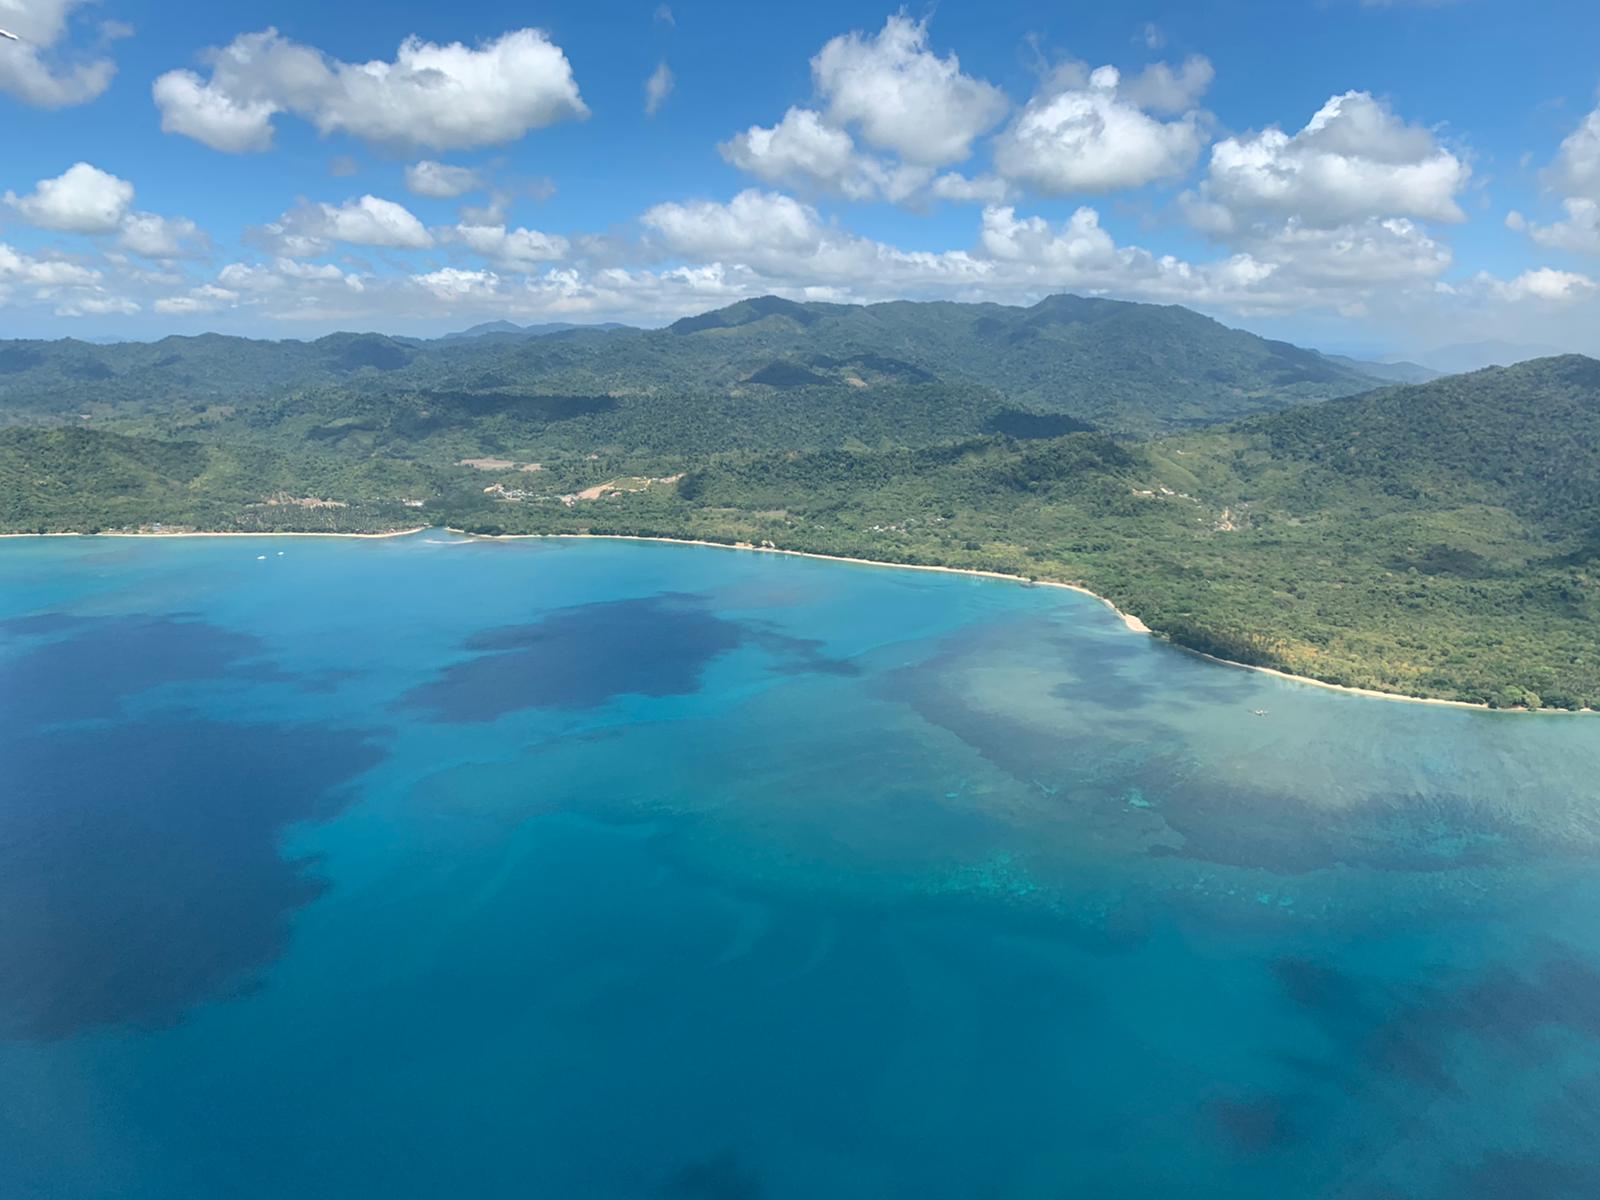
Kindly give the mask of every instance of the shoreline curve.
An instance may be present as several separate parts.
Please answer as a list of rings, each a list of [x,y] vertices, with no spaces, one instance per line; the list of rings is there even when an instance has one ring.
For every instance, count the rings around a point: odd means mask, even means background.
[[[477,541],[552,540],[595,540],[649,542],[764,553],[877,568],[954,574],[1071,591],[1091,598],[1109,607],[1131,632],[1160,640],[1184,652],[1219,665],[1264,674],[1291,682],[1372,699],[1500,713],[1532,715],[1580,715],[1562,710],[1495,709],[1484,703],[1418,696],[1338,684],[1277,669],[1226,659],[1174,643],[1158,634],[1135,615],[1122,611],[1114,602],[1084,586],[1061,581],[1034,579],[1002,572],[924,564],[898,563],[743,543],[730,543],[640,535],[563,533],[484,535],[447,527],[448,532]]]
[[[1164,639],[1139,618],[1118,608],[1114,602],[1082,585],[980,569],[892,562],[759,545],[646,535],[575,533],[478,534],[444,525],[444,531],[477,542],[585,540],[649,542],[778,555],[876,568],[953,574],[1070,591],[1087,596],[1109,607],[1130,632],[1145,635],[1218,665],[1259,673],[1294,683],[1371,699],[1498,713],[1542,716],[1592,715],[1597,709],[1578,710],[1509,708],[1495,709],[1485,703],[1421,696],[1334,683],[1278,669],[1222,658]],[[315,531],[105,531],[93,534],[74,531],[42,533],[0,533],[0,539],[121,537],[128,538],[290,538],[304,537],[382,540],[413,536],[441,526],[419,526],[408,529],[370,533]]]

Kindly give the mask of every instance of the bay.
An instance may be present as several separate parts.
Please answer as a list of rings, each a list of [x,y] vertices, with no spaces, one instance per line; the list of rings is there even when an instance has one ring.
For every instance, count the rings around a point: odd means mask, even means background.
[[[256,538],[14,540],[0,545],[0,1191],[7,1197],[763,1197],[1593,1197],[1600,1186],[1600,721],[1581,715],[1522,716],[1364,698],[1211,663],[1134,633],[1092,597],[989,580],[653,543],[470,541],[435,532],[388,540]]]

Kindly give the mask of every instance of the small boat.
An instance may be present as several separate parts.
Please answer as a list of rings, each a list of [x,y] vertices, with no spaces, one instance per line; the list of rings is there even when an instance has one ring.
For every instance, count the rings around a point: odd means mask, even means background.
[[[1252,709],[1252,715],[1259,717],[1266,717],[1268,714],[1268,710],[1264,709]]]

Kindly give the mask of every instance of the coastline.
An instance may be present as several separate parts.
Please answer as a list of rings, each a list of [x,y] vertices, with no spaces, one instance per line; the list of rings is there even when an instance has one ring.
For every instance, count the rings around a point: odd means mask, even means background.
[[[582,534],[569,533],[498,535],[492,537],[472,534],[459,529],[447,528],[449,533],[485,541],[546,540],[560,539],[634,541],[696,546],[719,549],[750,551],[870,567],[954,574],[1071,591],[1093,598],[1109,607],[1132,632],[1155,636],[1148,626],[1138,618],[1117,608],[1113,602],[1083,586],[972,568],[958,568],[934,565],[899,563],[755,545],[750,543],[724,543],[701,540],[638,535]]]
[[[1066,590],[1090,597],[1111,609],[1131,632],[1159,638],[1141,619],[1118,608],[1113,601],[1079,584],[1023,577],[1001,572],[923,564],[907,564],[747,544],[637,535],[556,533],[549,534],[477,535],[446,527],[449,533],[484,541],[541,540],[567,539],[653,542],[774,554],[869,567],[954,574]],[[1482,703],[1410,695],[1333,683],[1273,668],[1233,661],[1169,642],[1180,650],[1219,665],[1273,676],[1291,682],[1373,699],[1492,712],[1557,715],[1563,710],[1540,710],[1536,714],[1524,709],[1494,709]]]
[[[105,531],[97,533],[87,533],[71,531],[42,533],[0,533],[0,539],[45,538],[255,538],[347,538],[377,540],[397,538],[424,532],[431,526],[420,526],[402,530],[374,533],[315,531],[151,531]]]
[[[1082,585],[981,569],[892,562],[742,543],[715,542],[699,539],[624,534],[550,533],[483,535],[445,526],[445,532],[479,542],[502,542],[532,540],[588,540],[646,542],[763,553],[875,568],[952,574],[1070,591],[1092,598],[1109,608],[1131,632],[1155,638],[1160,637],[1135,615],[1122,611],[1109,599]],[[1295,683],[1371,699],[1490,712],[1520,713],[1527,715],[1574,715],[1594,713],[1591,708],[1572,713],[1562,710],[1493,709],[1488,704],[1414,695],[1338,684],[1278,669],[1230,660],[1169,642],[1180,650],[1219,665],[1264,674]],[[379,533],[308,532],[137,531],[26,533],[2,533],[0,540],[45,537],[85,538],[96,537],[146,538],[346,538],[380,540],[411,536],[437,527],[421,526]]]

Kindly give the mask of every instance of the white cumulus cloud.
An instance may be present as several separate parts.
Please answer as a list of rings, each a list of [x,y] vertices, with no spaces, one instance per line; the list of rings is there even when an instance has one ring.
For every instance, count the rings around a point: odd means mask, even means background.
[[[791,106],[780,122],[772,127],[753,126],[718,147],[724,158],[735,166],[768,182],[779,183],[793,180],[835,183],[848,179],[855,173],[857,157],[853,140],[847,132],[824,122],[820,114],[813,110]]]
[[[857,201],[882,200],[901,204],[927,193],[940,166],[964,160],[971,155],[974,141],[1003,117],[1010,104],[997,88],[964,74],[954,54],[941,58],[928,48],[928,26],[901,13],[891,17],[876,36],[853,32],[830,39],[811,61],[817,103],[790,107],[775,126],[752,125],[718,146],[726,161],[767,184],[790,187],[805,193],[835,195]],[[997,195],[993,183],[963,188],[963,176],[951,174],[938,194],[950,199]]]
[[[75,233],[98,234],[115,232],[121,225],[136,192],[132,184],[85,162],[78,162],[58,177],[39,181],[32,193],[23,196],[7,191],[5,201],[30,223],[43,228]]]
[[[434,240],[417,218],[402,205],[369,195],[336,207],[326,204],[317,205],[319,236],[350,244],[397,248],[418,249],[429,248]]]
[[[932,174],[931,168],[888,162],[858,151],[849,133],[827,122],[819,112],[793,106],[775,127],[753,126],[718,147],[728,162],[767,183],[794,186],[803,190],[834,193],[856,201],[882,197],[895,202],[906,198],[927,182]]]
[[[763,257],[811,251],[820,243],[824,230],[816,210],[792,198],[778,193],[748,189],[735,196],[728,204],[700,200],[689,204],[667,203],[654,206],[641,217],[642,224],[660,236],[671,252],[692,257],[713,259],[728,256]]]
[[[106,294],[88,294],[63,300],[54,310],[58,317],[87,317],[113,315],[130,315],[141,311],[141,305],[130,298]]]
[[[1328,230],[1295,222],[1268,227],[1223,256],[1196,261],[1119,242],[1093,207],[1081,206],[1061,225],[998,203],[985,208],[971,248],[911,252],[838,229],[805,203],[776,192],[747,190],[727,201],[656,205],[641,217],[661,253],[679,261],[672,270],[715,274],[715,287],[746,296],[770,292],[844,301],[907,297],[1027,302],[1060,290],[1264,314],[1325,310],[1357,314],[1369,304],[1413,303],[1433,297],[1440,277],[1451,265],[1450,250],[1414,221],[1393,217]]]
[[[1562,304],[1587,298],[1596,292],[1597,283],[1585,275],[1546,267],[1526,271],[1512,279],[1503,281],[1484,275],[1478,276],[1479,282],[1499,297],[1513,302],[1531,300]]]
[[[1585,196],[1575,196],[1563,200],[1566,219],[1544,225],[1521,223],[1519,227],[1525,229],[1536,242],[1547,247],[1583,253],[1600,253],[1600,203]]]
[[[1329,229],[1292,220],[1280,226],[1260,228],[1232,243],[1256,260],[1273,264],[1282,279],[1293,279],[1305,288],[1308,294],[1355,294],[1379,288],[1427,288],[1450,268],[1453,258],[1449,246],[1430,235],[1421,224],[1404,218],[1373,219]]]
[[[1600,106],[1588,113],[1580,125],[1562,143],[1548,176],[1551,185],[1566,194],[1600,200]]]
[[[195,222],[187,218],[168,218],[152,213],[136,212],[128,214],[121,225],[119,243],[125,249],[142,257],[160,261],[203,256],[209,249],[210,239]]]
[[[903,12],[890,17],[881,31],[872,37],[857,31],[831,39],[812,60],[813,77],[831,122],[838,125],[857,125],[865,142],[881,150],[892,151],[910,163],[932,168],[964,160],[970,155],[973,140],[999,122],[1010,105],[998,87],[964,74],[955,54],[941,58],[928,48],[928,22],[913,20]]]
[[[1577,128],[1562,141],[1554,161],[1542,174],[1548,188],[1562,197],[1563,219],[1546,224],[1531,221],[1518,211],[1507,215],[1507,228],[1526,233],[1538,244],[1551,248],[1581,253],[1600,254],[1600,107],[1585,116]]]
[[[217,150],[230,153],[260,152],[270,148],[273,137],[272,117],[281,110],[274,102],[262,99],[247,100],[236,97],[220,86],[207,84],[195,73],[184,70],[161,75],[153,84],[152,95],[162,115],[161,127],[167,132],[184,135]]]
[[[1001,261],[1031,264],[1056,270],[1066,269],[1076,273],[1116,265],[1119,251],[1114,240],[1101,226],[1098,213],[1091,207],[1079,207],[1059,231],[1040,217],[1018,218],[1014,208],[1008,206],[985,209],[979,243],[989,256]]]
[[[262,228],[256,236],[282,258],[307,258],[327,253],[335,243],[413,250],[431,248],[435,240],[418,218],[401,204],[368,194],[340,205],[326,203],[304,204]]]
[[[21,196],[7,191],[3,200],[27,222],[39,228],[90,236],[117,234],[119,247],[144,258],[163,261],[202,256],[209,251],[210,238],[194,221],[183,217],[166,217],[153,213],[132,210],[135,185],[85,162],[78,162],[58,177],[39,181],[32,192]]]
[[[325,134],[342,132],[389,148],[455,149],[508,142],[559,120],[584,117],[588,114],[565,53],[538,29],[518,29],[473,48],[458,42],[441,45],[413,37],[402,43],[393,62],[345,63],[269,30],[240,35],[228,46],[208,52],[209,79],[185,68],[159,76],[152,89],[165,128],[225,152],[261,151],[272,145],[274,118],[282,113],[297,114]]]
[[[1176,74],[1163,65],[1128,81],[1110,65],[1087,72],[1079,63],[1059,68],[1046,88],[1034,97],[1000,137],[995,148],[995,168],[1005,177],[1051,194],[1098,193],[1133,188],[1184,173],[1193,166],[1208,141],[1206,116],[1192,107],[1176,120],[1162,121],[1145,110],[1172,112],[1192,104],[1211,79],[1210,63],[1197,58]]]
[[[71,262],[53,259],[41,259],[16,250],[8,244],[0,243],[0,281],[25,283],[46,288],[92,286],[102,278],[99,271]]]
[[[1430,130],[1403,122],[1383,103],[1367,93],[1351,91],[1331,98],[1300,131],[1291,135],[1276,127],[1222,140],[1213,147],[1209,167],[1198,197],[1190,197],[1191,211],[1203,229],[1216,233],[1255,217],[1295,218],[1307,224],[1334,226],[1365,218],[1397,216],[1451,222],[1465,219],[1456,199],[1470,178],[1470,165],[1438,142]]]
[[[481,270],[472,271],[447,267],[435,271],[412,276],[412,281],[439,299],[454,302],[494,296],[499,291],[500,279],[494,272]]]
[[[570,246],[566,238],[524,228],[509,229],[501,224],[463,224],[455,227],[451,234],[452,239],[460,242],[481,256],[507,268],[528,268],[568,257]]]
[[[239,300],[238,294],[232,290],[211,284],[207,284],[193,288],[183,294],[159,298],[153,305],[156,312],[172,316],[188,316],[214,313],[234,304]]]
[[[53,109],[83,104],[104,93],[115,73],[115,63],[102,55],[85,56],[66,53],[70,48],[62,46],[69,34],[69,20],[74,10],[88,6],[91,0],[0,0],[0,25],[18,36],[19,41],[6,42],[0,55],[0,90],[33,107]]]

